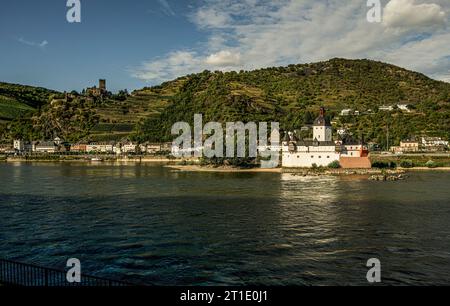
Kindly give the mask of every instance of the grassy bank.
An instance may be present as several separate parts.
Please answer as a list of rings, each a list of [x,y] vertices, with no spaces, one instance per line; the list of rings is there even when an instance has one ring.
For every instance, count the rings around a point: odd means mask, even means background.
[[[380,168],[427,168],[431,169],[438,168],[446,168],[450,167],[450,157],[446,156],[437,156],[421,155],[416,155],[400,156],[392,156],[374,155],[370,157],[373,167]]]

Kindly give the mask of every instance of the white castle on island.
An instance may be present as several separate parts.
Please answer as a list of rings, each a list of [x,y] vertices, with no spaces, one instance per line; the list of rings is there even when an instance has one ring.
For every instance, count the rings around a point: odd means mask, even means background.
[[[350,168],[354,169],[361,168],[371,168],[371,163],[368,156],[369,154],[368,148],[362,142],[357,142],[353,140],[346,138],[333,141],[333,132],[331,124],[327,120],[325,116],[325,109],[321,107],[319,117],[314,121],[313,128],[313,140],[300,140],[291,132],[287,133],[282,145],[282,166],[286,168],[310,168],[315,166],[320,167],[326,167],[335,162],[339,162],[341,168]]]

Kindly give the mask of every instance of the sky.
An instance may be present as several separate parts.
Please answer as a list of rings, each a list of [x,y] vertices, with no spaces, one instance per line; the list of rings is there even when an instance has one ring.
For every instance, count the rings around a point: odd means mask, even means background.
[[[122,89],[134,90],[207,69],[213,71],[249,70],[267,67],[327,60],[336,57],[355,59],[366,58],[383,61],[423,73],[435,79],[450,82],[450,0],[381,0],[382,12],[381,22],[370,23],[367,19],[368,0],[81,0],[81,23],[68,23],[66,0],[2,0],[0,4],[0,81],[38,86],[64,91],[79,90],[97,84],[99,78],[107,79],[108,90],[116,91]]]

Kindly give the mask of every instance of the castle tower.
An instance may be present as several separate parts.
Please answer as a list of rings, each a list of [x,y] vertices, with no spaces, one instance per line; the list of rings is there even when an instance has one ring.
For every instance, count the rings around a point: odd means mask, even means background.
[[[106,80],[104,79],[100,79],[99,82],[99,89],[103,91],[106,91]]]
[[[320,111],[320,115],[316,119],[314,122],[313,127],[313,139],[319,141],[319,142],[332,141],[332,127],[330,123],[326,121],[325,112],[325,108],[321,106]]]

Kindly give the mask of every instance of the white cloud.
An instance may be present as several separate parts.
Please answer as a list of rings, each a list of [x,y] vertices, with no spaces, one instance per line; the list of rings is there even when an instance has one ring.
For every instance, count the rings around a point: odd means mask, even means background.
[[[142,80],[166,80],[189,74],[198,69],[201,65],[201,61],[197,59],[198,55],[196,52],[190,51],[177,51],[168,54],[167,56],[143,63],[140,68],[134,69],[131,70],[132,76]]]
[[[240,59],[241,57],[239,53],[234,53],[230,51],[226,50],[222,51],[212,54],[206,58],[205,63],[214,66],[225,67],[234,66],[238,66],[240,63]]]
[[[161,81],[204,70],[254,69],[264,67],[325,60],[335,57],[358,58],[368,58],[385,61],[427,74],[433,77],[443,79],[449,74],[450,36],[448,29],[448,13],[450,9],[450,0],[391,0],[385,7],[386,15],[383,24],[369,23],[366,18],[368,8],[365,0],[274,0],[206,0],[190,14],[190,19],[199,29],[207,34],[206,42],[190,51],[174,51],[161,58],[156,58],[146,62],[134,71],[133,75],[147,81]],[[181,64],[177,62],[181,55],[184,59]]]
[[[175,13],[167,0],[158,0],[159,3],[161,7],[162,12],[167,15],[170,16],[174,16],[175,14]]]
[[[230,20],[230,18],[228,14],[220,11],[215,10],[211,8],[204,8],[206,9],[201,9],[197,11],[195,15],[192,18],[194,22],[195,22],[202,27],[207,28],[220,28],[225,27]]]
[[[383,22],[387,27],[400,28],[430,27],[442,25],[446,20],[446,13],[439,4],[431,3],[418,3],[414,0],[392,0],[385,6],[384,13]]]
[[[43,49],[49,44],[47,40],[45,40],[41,42],[40,43],[26,40],[24,38],[20,37],[21,38],[17,38],[17,41],[23,44],[28,46],[37,47]]]

